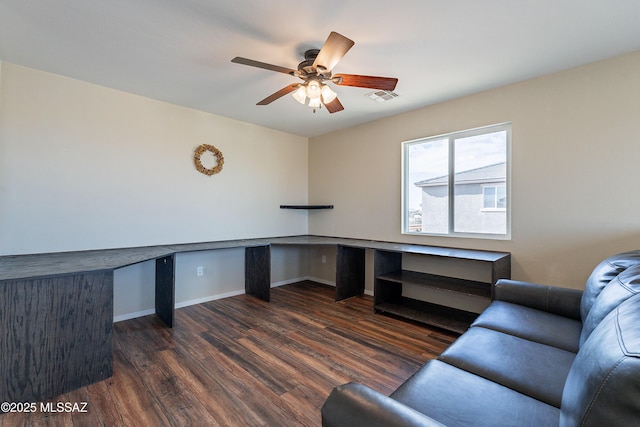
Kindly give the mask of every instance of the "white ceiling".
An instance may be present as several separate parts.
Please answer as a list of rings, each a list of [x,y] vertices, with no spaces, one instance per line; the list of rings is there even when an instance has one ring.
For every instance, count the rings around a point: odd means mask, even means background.
[[[281,0],[0,0],[0,60],[6,61],[303,136],[314,136],[450,99],[640,49],[640,0],[326,0],[313,2]],[[349,87],[334,87],[346,110],[329,115],[324,109],[314,113],[287,95],[268,106],[255,106],[256,102],[298,79],[288,75],[231,63],[232,57],[239,56],[295,69],[307,48],[320,48],[331,30],[355,40],[355,45],[335,68],[333,72],[398,77],[398,98],[379,104],[364,96],[371,90]]]

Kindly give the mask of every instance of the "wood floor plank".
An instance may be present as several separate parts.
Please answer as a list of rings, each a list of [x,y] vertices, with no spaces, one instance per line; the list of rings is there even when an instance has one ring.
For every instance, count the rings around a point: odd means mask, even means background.
[[[271,289],[270,303],[247,295],[241,295],[175,310],[174,329],[165,328],[154,315],[114,324],[114,377],[57,397],[50,402],[87,402],[87,413],[12,413],[0,415],[0,426],[182,426],[186,425],[229,426],[271,426],[275,425],[320,426],[320,408],[334,386],[350,381],[361,382],[385,394],[394,390],[425,362],[443,351],[458,336],[448,332],[374,313],[372,296],[359,296],[335,303],[335,288],[306,281]]]

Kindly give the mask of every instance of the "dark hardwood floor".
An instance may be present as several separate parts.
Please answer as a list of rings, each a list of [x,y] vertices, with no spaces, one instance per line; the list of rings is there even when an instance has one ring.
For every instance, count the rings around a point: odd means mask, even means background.
[[[67,408],[81,410],[84,401],[86,413],[41,412],[39,402],[35,413],[25,414],[8,413],[0,416],[0,426],[320,426],[320,407],[334,386],[351,381],[361,382],[387,395],[427,361],[442,352],[457,335],[373,313],[372,298],[367,295],[334,303],[334,288],[307,282],[272,288],[270,304],[245,294],[176,310],[174,329],[166,329],[154,315],[115,324],[114,377],[57,397],[51,405],[68,402]]]

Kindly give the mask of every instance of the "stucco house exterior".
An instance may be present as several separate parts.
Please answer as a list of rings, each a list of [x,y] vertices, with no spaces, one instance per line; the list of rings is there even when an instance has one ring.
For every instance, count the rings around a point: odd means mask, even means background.
[[[507,203],[506,178],[506,163],[504,162],[455,173],[454,177],[455,217],[454,231],[462,233],[476,233],[505,234],[507,229],[506,207]],[[422,226],[420,231],[426,233],[447,233],[449,225],[448,205],[449,189],[448,175],[415,182],[415,186],[422,188]]]

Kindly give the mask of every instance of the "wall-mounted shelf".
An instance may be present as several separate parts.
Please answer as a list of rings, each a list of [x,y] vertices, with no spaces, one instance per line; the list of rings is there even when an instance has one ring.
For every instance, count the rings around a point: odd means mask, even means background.
[[[282,209],[305,209],[309,210],[324,209],[333,209],[334,205],[280,205],[281,210]]]

